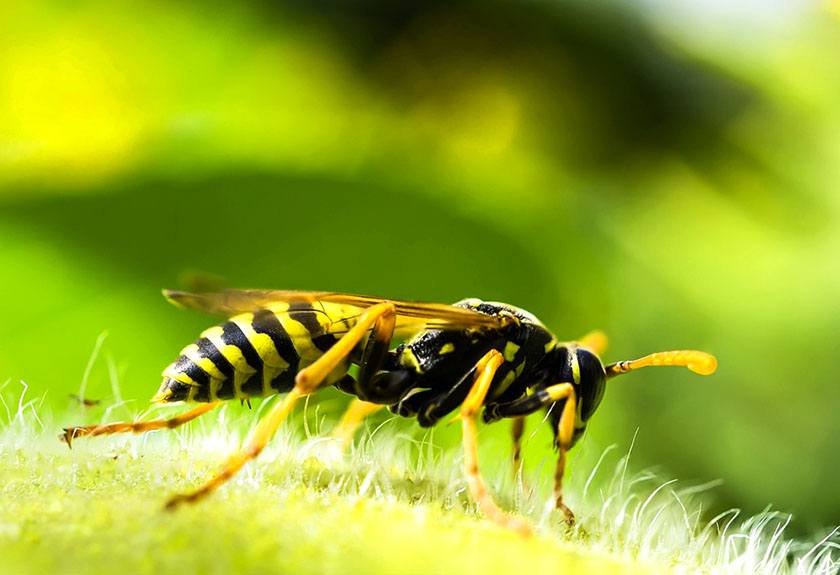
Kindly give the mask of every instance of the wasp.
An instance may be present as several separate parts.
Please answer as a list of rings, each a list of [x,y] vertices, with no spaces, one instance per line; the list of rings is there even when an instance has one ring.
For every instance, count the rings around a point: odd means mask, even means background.
[[[477,422],[480,415],[486,424],[510,417],[513,421],[514,463],[518,463],[525,416],[545,408],[558,454],[553,493],[556,506],[571,524],[575,515],[563,502],[563,479],[567,453],[580,438],[603,397],[608,379],[648,366],[683,366],[703,376],[714,372],[718,363],[713,355],[693,350],[667,351],[605,365],[599,357],[606,347],[606,336],[596,331],[575,341],[561,342],[532,313],[508,304],[466,298],[452,305],[406,301],[329,292],[258,290],[229,290],[207,294],[164,290],[165,297],[178,306],[229,317],[224,323],[207,329],[163,371],[163,382],[152,401],[198,403],[196,407],[173,418],[65,428],[61,437],[69,446],[75,438],[126,432],[138,433],[180,426],[230,400],[285,394],[255,426],[241,448],[227,459],[220,471],[197,489],[169,498],[167,509],[198,501],[220,487],[248,462],[258,456],[300,399],[331,385],[355,397],[334,433],[346,443],[366,417],[385,406],[401,417],[414,417],[422,427],[432,426],[457,409],[462,424],[465,474],[470,496],[488,519],[522,532],[531,530],[525,521],[502,512],[488,490],[479,469]]]

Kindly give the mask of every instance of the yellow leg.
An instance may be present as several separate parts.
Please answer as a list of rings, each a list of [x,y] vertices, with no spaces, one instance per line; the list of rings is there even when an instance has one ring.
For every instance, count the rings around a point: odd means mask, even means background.
[[[568,383],[563,383],[550,386],[545,390],[550,394],[552,402],[565,399],[564,405],[557,431],[557,437],[559,454],[554,476],[554,495],[556,508],[563,512],[569,525],[573,525],[575,520],[573,512],[563,501],[563,480],[565,469],[567,452],[571,448],[576,417],[576,395],[572,385]]]
[[[593,330],[576,341],[581,346],[589,349],[598,356],[602,356],[608,346],[608,339],[605,333],[600,330]]]
[[[372,306],[364,311],[359,317],[357,324],[350,330],[322,356],[312,364],[297,374],[295,386],[257,425],[242,448],[228,459],[220,472],[193,492],[173,496],[166,504],[167,509],[173,509],[183,503],[193,503],[208,495],[227,481],[249,461],[258,456],[283,422],[289,415],[300,398],[317,390],[324,380],[353,350],[374,325],[379,325],[394,317],[395,312],[392,304],[385,303]]]
[[[394,304],[388,303],[381,303],[370,307],[361,314],[355,326],[319,358],[313,363],[299,372],[296,377],[296,387],[306,390],[315,390],[321,383],[355,348],[375,325],[379,334],[388,332],[387,326],[394,324],[396,317]],[[389,332],[393,333],[393,326]]]
[[[477,441],[477,425],[476,421],[478,413],[481,408],[495,373],[504,360],[503,356],[496,350],[491,350],[479,362],[476,366],[476,374],[473,385],[467,397],[462,404],[460,413],[462,421],[466,477],[472,499],[476,502],[484,515],[491,520],[502,526],[516,531],[524,535],[530,535],[532,531],[531,526],[524,520],[506,515],[497,505],[490,494],[480,472],[479,467]]]
[[[350,405],[344,413],[341,420],[332,432],[332,436],[340,442],[342,450],[346,450],[352,442],[356,431],[365,419],[385,406],[364,401],[357,398],[354,398]]]
[[[78,437],[93,436],[122,433],[133,433],[137,434],[159,429],[171,429],[184,424],[217,407],[220,402],[202,404],[189,411],[172,418],[137,422],[120,422],[98,425],[79,426],[64,428],[64,433],[58,437],[70,447],[72,446],[72,441]]]
[[[220,472],[196,490],[185,494],[179,494],[170,498],[166,504],[166,509],[173,509],[183,503],[193,503],[208,495],[228,480],[250,460],[258,456],[273,436],[280,425],[289,415],[297,402],[303,394],[296,387],[271,409],[269,413],[261,419],[247,440],[245,446],[228,459]]]

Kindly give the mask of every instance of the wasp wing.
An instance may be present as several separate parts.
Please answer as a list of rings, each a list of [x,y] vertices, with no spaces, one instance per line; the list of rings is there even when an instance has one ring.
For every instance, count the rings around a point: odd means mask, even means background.
[[[394,304],[397,312],[397,329],[402,333],[424,329],[457,329],[478,328],[497,329],[504,326],[504,318],[480,313],[472,310],[445,304],[406,301],[386,298],[330,292],[279,290],[226,290],[218,292],[197,293],[169,290],[163,290],[164,296],[175,305],[218,315],[229,316],[266,309],[283,312],[296,304],[309,304],[316,308],[319,302],[335,303],[361,311],[376,304],[386,302]]]

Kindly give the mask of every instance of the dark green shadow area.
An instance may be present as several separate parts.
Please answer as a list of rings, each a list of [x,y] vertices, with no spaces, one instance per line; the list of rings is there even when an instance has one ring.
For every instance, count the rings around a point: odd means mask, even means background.
[[[138,180],[112,186],[81,197],[60,193],[47,198],[4,205],[0,222],[12,238],[4,261],[12,281],[7,286],[16,305],[6,311],[0,337],[5,352],[0,358],[4,377],[25,378],[36,391],[49,388],[53,400],[75,390],[98,333],[108,329],[107,348],[123,370],[123,395],[145,399],[152,392],[161,369],[214,318],[170,308],[158,293],[162,287],[178,287],[178,278],[192,270],[220,275],[232,286],[336,290],[447,302],[470,296],[513,301],[527,301],[550,307],[539,299],[552,292],[551,277],[530,254],[499,231],[451,211],[444,202],[371,185],[252,173],[222,175],[189,181]],[[109,392],[104,366],[93,371],[92,393]]]

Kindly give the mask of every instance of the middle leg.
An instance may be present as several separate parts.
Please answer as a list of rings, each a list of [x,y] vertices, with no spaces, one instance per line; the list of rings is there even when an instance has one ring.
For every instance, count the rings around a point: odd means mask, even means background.
[[[346,450],[352,442],[355,433],[366,418],[384,407],[395,403],[412,382],[407,371],[380,371],[386,361],[395,330],[396,318],[394,314],[386,314],[375,322],[361,357],[358,381],[349,375],[337,385],[341,390],[356,395],[332,433],[333,437],[339,440],[342,451]]]
[[[476,367],[476,377],[468,395],[461,407],[461,415],[463,434],[465,472],[471,496],[485,516],[501,526],[514,530],[524,535],[530,535],[532,531],[531,525],[522,519],[506,515],[496,504],[488,490],[479,469],[476,420],[479,411],[482,407],[491,383],[498,368],[504,361],[502,354],[495,350],[491,350],[479,362]]]
[[[386,405],[372,403],[356,398],[354,398],[344,413],[340,421],[334,429],[331,435],[340,442],[341,451],[346,451],[352,442],[356,432],[366,418],[383,408]]]

